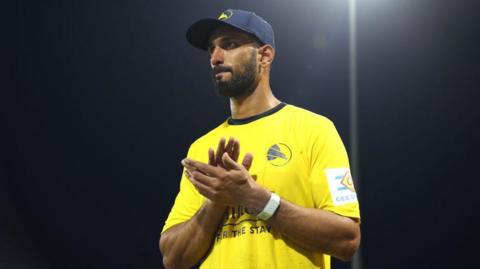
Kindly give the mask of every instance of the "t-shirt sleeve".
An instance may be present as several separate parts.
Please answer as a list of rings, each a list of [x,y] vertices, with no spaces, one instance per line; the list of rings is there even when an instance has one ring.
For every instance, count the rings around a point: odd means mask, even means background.
[[[327,120],[327,122],[323,124],[313,132],[310,156],[310,165],[312,169],[310,177],[312,184],[313,196],[315,207],[333,212],[337,214],[357,219],[360,219],[359,205],[350,170],[348,157],[343,143],[334,125],[331,121]]]
[[[162,233],[171,227],[175,225],[189,220],[199,209],[205,200],[198,192],[190,181],[186,177],[184,174],[185,169],[184,168],[180,182],[180,189],[177,195],[173,206],[169,214],[162,230]],[[189,158],[196,159],[194,145],[192,145],[189,150],[188,154],[187,154]]]

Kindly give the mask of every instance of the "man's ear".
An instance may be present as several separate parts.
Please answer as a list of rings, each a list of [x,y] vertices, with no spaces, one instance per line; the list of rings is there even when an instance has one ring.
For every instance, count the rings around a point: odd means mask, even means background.
[[[265,44],[259,48],[260,58],[260,62],[262,66],[272,65],[270,64],[273,62],[275,55],[275,50],[271,45],[267,44]]]

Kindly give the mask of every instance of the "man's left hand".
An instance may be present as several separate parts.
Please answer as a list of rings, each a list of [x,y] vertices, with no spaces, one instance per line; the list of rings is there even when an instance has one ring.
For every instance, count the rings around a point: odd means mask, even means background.
[[[186,158],[181,162],[186,169],[185,173],[187,177],[202,195],[214,202],[226,205],[242,205],[246,207],[252,215],[261,211],[270,197],[270,193],[265,189],[258,185],[242,164],[237,163],[225,152],[222,156],[222,166],[214,166]],[[247,154],[245,157],[249,157]]]

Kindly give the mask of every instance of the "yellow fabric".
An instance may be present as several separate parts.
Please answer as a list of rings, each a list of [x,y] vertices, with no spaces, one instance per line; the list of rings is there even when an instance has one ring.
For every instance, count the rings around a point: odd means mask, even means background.
[[[257,176],[257,182],[282,198],[303,207],[323,209],[360,220],[358,202],[352,185],[348,190],[339,185],[342,193],[348,193],[353,200],[349,202],[339,200],[342,205],[336,205],[332,198],[331,187],[325,171],[332,168],[349,168],[348,158],[343,144],[332,122],[324,117],[291,105],[287,105],[277,112],[245,124],[233,125],[225,122],[192,144],[188,153],[189,158],[208,163],[208,147],[215,149],[221,137],[228,139],[231,135],[240,141],[240,159],[249,151],[254,157],[250,173]],[[254,216],[247,214],[242,207],[228,209],[224,221],[214,240],[214,244],[202,263],[201,268],[256,268],[260,269],[283,268],[330,268],[330,256],[317,252],[308,251],[285,239],[271,227]],[[174,225],[188,220],[196,213],[205,200],[196,190],[186,177],[182,176],[180,186],[180,190],[162,232]],[[349,179],[344,176],[343,181]]]

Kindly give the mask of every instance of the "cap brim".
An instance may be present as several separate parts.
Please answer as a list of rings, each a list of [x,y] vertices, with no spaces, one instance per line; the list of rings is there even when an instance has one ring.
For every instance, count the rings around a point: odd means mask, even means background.
[[[196,22],[189,27],[186,33],[186,37],[189,43],[193,46],[203,50],[208,50],[208,44],[211,33],[216,29],[221,26],[233,26],[221,20],[213,19],[203,19]]]

